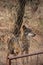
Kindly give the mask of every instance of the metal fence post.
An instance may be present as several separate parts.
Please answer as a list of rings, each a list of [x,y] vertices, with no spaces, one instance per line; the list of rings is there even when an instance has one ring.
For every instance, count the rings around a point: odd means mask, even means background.
[[[37,56],[37,60],[36,65],[38,65],[38,54]]]
[[[9,65],[11,65],[11,60],[9,58]]]

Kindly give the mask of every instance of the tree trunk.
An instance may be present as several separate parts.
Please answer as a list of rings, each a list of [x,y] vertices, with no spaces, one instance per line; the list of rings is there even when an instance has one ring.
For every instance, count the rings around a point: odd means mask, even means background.
[[[25,9],[25,5],[26,1],[24,0],[20,0],[18,1],[19,3],[19,9],[17,13],[17,21],[15,22],[14,33],[13,31],[14,35],[19,35],[19,33],[21,26],[23,22],[23,18]]]

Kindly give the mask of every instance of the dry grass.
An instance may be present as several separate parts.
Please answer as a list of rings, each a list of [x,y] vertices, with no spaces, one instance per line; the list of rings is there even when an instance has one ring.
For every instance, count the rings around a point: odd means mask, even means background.
[[[13,1],[10,2],[10,0],[9,0],[9,2],[5,2],[5,3],[3,1],[0,1],[0,65],[5,65],[6,62],[6,57],[7,57],[8,47],[7,45],[8,43],[7,43],[9,39],[14,35],[12,33],[14,29],[14,24],[17,19],[16,17],[17,17],[17,8],[18,8],[17,3],[15,3],[15,4],[13,3]],[[37,49],[37,53],[38,51],[43,51],[43,14],[42,14],[43,12],[42,11],[43,11],[43,7],[41,7],[41,4],[38,9],[37,12],[34,13],[34,15],[33,14],[31,14],[32,13],[28,4],[27,5],[25,9],[25,14],[24,15],[23,21],[25,22],[23,24],[28,25],[28,27],[32,28],[33,30],[36,33],[36,37],[35,38],[33,38],[30,40],[30,49],[29,49],[29,53],[35,53]],[[29,65],[34,65],[35,64],[36,65],[36,59],[35,59],[36,57],[31,57],[31,58],[29,58],[30,60],[29,60]],[[41,61],[39,63],[41,63],[39,65],[43,65],[42,63],[43,63],[43,60],[42,60],[43,56],[40,56],[40,58],[39,61]],[[10,9],[12,7],[12,3],[14,4],[14,7],[12,9]],[[39,13],[39,9],[41,11],[41,13]],[[41,19],[39,20],[39,17],[41,17]],[[6,4],[6,7],[3,7]],[[11,5],[11,7],[8,6]],[[30,16],[31,18],[28,17]],[[42,6],[43,6],[43,3]],[[30,14],[28,15],[28,14]],[[32,60],[31,59],[32,58]],[[20,61],[18,60],[18,61]],[[12,64],[13,65],[13,63]],[[30,12],[29,11],[30,11]],[[30,60],[31,60],[31,61]],[[19,65],[19,64],[18,65]]]

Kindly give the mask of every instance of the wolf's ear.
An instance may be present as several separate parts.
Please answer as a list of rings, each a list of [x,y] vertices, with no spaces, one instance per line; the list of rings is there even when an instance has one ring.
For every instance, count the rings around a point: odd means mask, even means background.
[[[31,31],[33,30],[27,27],[28,26],[23,25],[23,27],[22,27],[24,32],[27,33],[33,32]]]
[[[24,31],[26,28],[26,26],[24,24],[22,28],[23,28]]]

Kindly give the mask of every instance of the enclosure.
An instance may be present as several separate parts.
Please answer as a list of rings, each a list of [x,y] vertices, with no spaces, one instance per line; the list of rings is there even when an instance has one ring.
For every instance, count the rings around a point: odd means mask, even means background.
[[[21,3],[17,1],[19,0],[0,0],[0,65],[6,65],[6,62],[8,50],[8,44],[9,40],[13,37],[15,37],[15,36],[14,32],[17,27],[17,31],[15,33],[17,32],[19,35],[19,31],[21,31],[19,39],[19,43],[21,43],[21,41],[20,41],[22,37],[23,33],[22,26],[24,25],[31,29],[36,35],[34,38],[30,38],[29,42],[30,40],[29,54],[24,55],[23,53],[23,56],[19,53],[17,56],[10,55],[13,57],[11,57],[12,59],[9,58],[8,64],[11,65],[16,65],[17,62],[17,65],[20,65],[18,64],[22,65],[22,60],[23,58],[19,58],[22,57],[24,57],[24,60],[25,61],[27,60],[25,60],[28,55],[28,65],[43,65],[43,0],[39,0],[39,2],[38,4],[37,2],[38,0],[24,0],[27,2],[23,4],[25,5],[21,4],[23,5],[24,8],[22,9],[19,8],[22,7],[20,4]],[[20,26],[19,24],[20,20],[21,21]],[[23,12],[21,14],[21,9]],[[25,64],[27,65],[26,62]],[[19,18],[20,15],[20,19]],[[30,2],[31,1],[33,2]],[[18,59],[15,59],[16,58]]]

